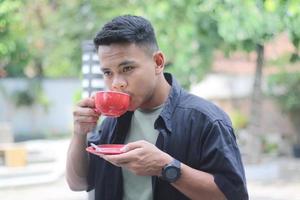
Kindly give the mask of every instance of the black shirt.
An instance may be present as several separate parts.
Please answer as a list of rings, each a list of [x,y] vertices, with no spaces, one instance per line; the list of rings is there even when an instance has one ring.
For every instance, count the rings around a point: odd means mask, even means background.
[[[171,86],[170,93],[161,113],[154,124],[154,128],[158,130],[159,134],[156,143],[157,147],[183,163],[195,169],[203,171],[212,174],[217,185],[229,200],[244,200],[248,199],[248,195],[244,170],[233,129],[229,118],[223,111],[213,104],[203,99],[188,93],[180,87],[171,75],[166,73],[165,77]],[[90,160],[88,176],[88,191],[95,188],[95,200],[121,200],[123,196],[123,188],[122,171],[120,167],[116,167],[97,156],[90,154]],[[106,118],[98,129],[89,137],[88,141],[98,144],[115,143],[124,143],[125,138],[129,128],[132,112],[128,112],[118,118]],[[169,183],[154,176],[152,178],[153,200],[161,200],[166,199],[179,200],[188,199],[184,194],[180,192]]]

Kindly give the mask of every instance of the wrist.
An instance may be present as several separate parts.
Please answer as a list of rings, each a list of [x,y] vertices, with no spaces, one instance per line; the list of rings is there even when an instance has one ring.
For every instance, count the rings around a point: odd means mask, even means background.
[[[78,133],[74,132],[73,136],[72,137],[74,140],[79,141],[86,141],[87,134],[86,136],[86,134]]]
[[[160,177],[161,177],[163,168],[167,165],[172,162],[173,158],[173,157],[166,153],[165,152],[158,163],[159,163],[159,169],[157,173],[157,176]]]

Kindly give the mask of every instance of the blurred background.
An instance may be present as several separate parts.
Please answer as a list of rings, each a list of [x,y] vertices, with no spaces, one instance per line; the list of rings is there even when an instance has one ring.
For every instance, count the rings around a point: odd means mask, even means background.
[[[91,43],[92,38],[105,22],[118,15],[125,14],[142,15],[151,21],[155,29],[160,48],[166,54],[167,62],[166,71],[172,72],[182,85],[192,93],[212,101],[228,113],[232,121],[245,165],[250,199],[259,200],[271,200],[300,199],[300,54],[300,0],[155,0],[149,1],[127,0],[102,1],[92,0],[68,0],[67,2],[55,0],[0,0],[0,199],[11,200],[21,199],[25,194],[27,199],[36,199],[36,193],[44,200],[60,199],[69,200],[89,199],[87,193],[70,191],[64,179],[65,159],[68,145],[72,132],[72,109],[76,102],[93,91],[104,87],[98,61]]]

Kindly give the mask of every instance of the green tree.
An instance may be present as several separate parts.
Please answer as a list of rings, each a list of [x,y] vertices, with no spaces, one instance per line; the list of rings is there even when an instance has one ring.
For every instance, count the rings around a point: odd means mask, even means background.
[[[22,16],[20,12],[21,7],[24,6],[23,2],[20,0],[1,0],[0,3],[0,68],[5,68],[10,76],[17,76],[23,73],[24,66],[28,63],[28,49],[26,43],[26,38],[24,30],[24,26],[22,23]]]
[[[25,1],[18,10],[21,16],[21,20],[15,26],[22,24],[24,35],[25,46],[27,49],[27,57],[30,62],[26,63],[22,63],[22,67],[26,69],[27,75],[32,77],[39,76],[53,77],[70,76],[78,76],[80,73],[81,61],[81,41],[91,39],[102,25],[106,21],[117,15],[131,13],[129,14],[143,15],[151,20],[155,26],[161,48],[166,53],[169,65],[169,70],[175,73],[185,87],[189,87],[190,83],[198,81],[202,74],[208,69],[212,54],[203,45],[199,48],[197,28],[195,25],[198,21],[195,15],[195,11],[193,1],[188,2],[174,1],[169,2],[165,1],[152,1],[146,3],[142,1],[103,1],[71,0],[66,3],[54,0],[35,0],[31,1]],[[24,71],[17,71],[21,75]]]
[[[294,46],[295,50],[289,59],[290,63],[285,63],[285,64],[294,66],[295,71],[289,71],[283,66],[281,66],[281,73],[276,74],[272,76],[269,81],[270,90],[272,95],[277,99],[283,110],[290,115],[291,122],[294,124],[295,129],[297,133],[294,143],[295,143],[293,147],[295,156],[300,157],[300,100],[300,80],[299,61],[300,63],[299,54],[300,36],[300,32],[298,27],[300,27],[300,6],[299,1],[294,0],[284,1],[284,8],[281,16],[285,25],[285,30],[289,33],[290,39]]]
[[[300,32],[299,28],[300,22],[300,6],[299,1],[295,0],[288,0],[290,1],[285,1],[284,6],[285,9],[284,10],[282,13],[282,18],[285,24],[285,27],[289,34],[291,41],[293,44],[295,48],[295,52],[291,55],[290,61],[293,62],[295,62],[300,61],[299,53],[300,45]]]

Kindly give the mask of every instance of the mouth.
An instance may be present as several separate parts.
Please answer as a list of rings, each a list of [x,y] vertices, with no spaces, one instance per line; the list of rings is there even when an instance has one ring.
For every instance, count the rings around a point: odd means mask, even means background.
[[[131,97],[132,96],[131,92],[125,91],[120,91],[123,93],[127,94]]]
[[[109,90],[113,92],[126,94],[130,96],[131,98],[132,94],[131,93],[127,91],[117,90]]]

